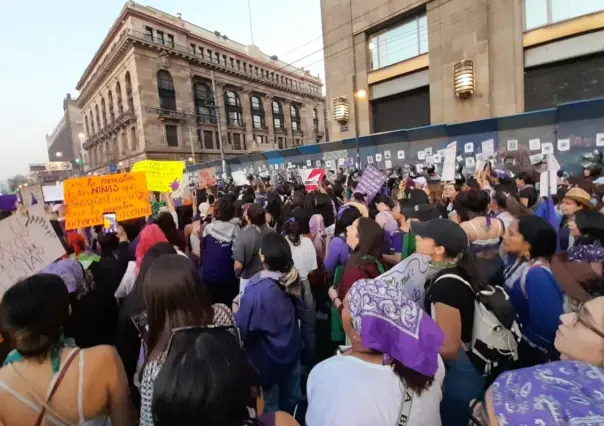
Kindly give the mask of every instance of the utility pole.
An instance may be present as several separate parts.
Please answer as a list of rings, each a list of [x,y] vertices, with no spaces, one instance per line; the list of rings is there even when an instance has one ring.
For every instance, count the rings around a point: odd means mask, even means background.
[[[251,44],[254,45],[253,27],[252,22],[252,21],[251,0],[248,0],[248,9],[250,26],[251,40]]]
[[[218,101],[218,95],[216,91],[216,86],[214,72],[212,69],[211,73],[212,87],[214,95],[214,107],[216,114],[217,121],[218,127],[218,137],[220,149],[221,161],[223,174],[223,178],[226,179],[226,163],[224,155],[223,141],[222,134],[220,118],[220,105]]]

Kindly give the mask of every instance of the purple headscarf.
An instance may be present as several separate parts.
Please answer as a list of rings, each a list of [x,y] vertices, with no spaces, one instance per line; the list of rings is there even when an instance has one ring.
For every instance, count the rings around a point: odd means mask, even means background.
[[[504,373],[498,377],[491,387],[494,411],[498,424],[519,425],[604,425],[604,369],[576,361],[560,361]]]
[[[79,261],[71,259],[64,259],[51,264],[42,270],[41,273],[56,275],[63,279],[67,288],[69,293],[75,293],[85,284],[85,277],[83,268]]]
[[[375,350],[384,354],[386,364],[389,357],[396,359],[404,365],[428,377],[433,377],[438,369],[438,358],[440,349],[444,340],[444,334],[432,318],[428,315],[412,300],[404,292],[402,286],[392,285],[378,279],[372,280],[363,279],[354,283],[348,293],[349,303],[354,328],[361,337],[361,344],[366,348]]]

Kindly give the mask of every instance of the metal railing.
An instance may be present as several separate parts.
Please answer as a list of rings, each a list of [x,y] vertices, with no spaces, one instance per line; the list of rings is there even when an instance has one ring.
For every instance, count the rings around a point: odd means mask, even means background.
[[[104,127],[92,135],[83,143],[83,149],[86,150],[93,144],[98,141],[106,137],[113,131],[118,127],[132,119],[136,119],[135,115],[132,111],[128,110],[122,113],[109,123],[104,126]]]

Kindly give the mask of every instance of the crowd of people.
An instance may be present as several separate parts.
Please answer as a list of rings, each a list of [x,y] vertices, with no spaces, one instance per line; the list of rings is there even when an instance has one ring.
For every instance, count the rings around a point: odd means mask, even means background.
[[[487,168],[472,176],[445,183],[431,173],[389,180],[377,195],[359,192],[355,175],[341,169],[308,192],[301,182],[251,180],[245,187],[226,183],[195,190],[190,205],[175,207],[169,195],[149,193],[153,216],[118,223],[117,233],[99,228],[64,230],[65,206],[47,206],[47,214],[68,255],[8,288],[0,303],[0,360],[0,425],[218,425],[225,426],[356,425],[360,426],[515,425],[604,425],[604,223],[602,191],[587,178],[559,178],[557,194],[540,198],[533,172],[497,173]],[[414,255],[429,260],[421,297],[413,298],[403,285],[380,277]],[[96,253],[96,260],[85,266],[78,257],[87,252]]]

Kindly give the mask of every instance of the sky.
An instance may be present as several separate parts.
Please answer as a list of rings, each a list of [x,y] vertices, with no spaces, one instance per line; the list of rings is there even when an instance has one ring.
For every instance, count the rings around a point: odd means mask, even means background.
[[[0,182],[17,174],[28,173],[28,164],[47,162],[48,158],[45,135],[51,133],[62,118],[62,103],[66,94],[71,93],[74,98],[78,95],[75,86],[125,3],[121,0],[94,1],[90,0],[31,0],[24,2],[9,0],[0,0],[0,35],[2,42],[0,69],[1,94],[4,101],[0,103]],[[322,50],[320,0],[249,0],[251,4],[254,43],[264,52],[309,70],[323,79],[324,67]],[[141,0],[141,4],[151,6],[173,15],[181,12],[183,19],[212,31],[218,31],[241,44],[251,44],[251,36],[247,0]]]

